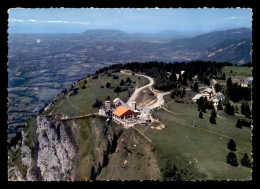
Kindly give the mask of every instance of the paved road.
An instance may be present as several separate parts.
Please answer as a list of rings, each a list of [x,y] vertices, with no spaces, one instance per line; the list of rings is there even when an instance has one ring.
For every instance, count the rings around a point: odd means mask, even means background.
[[[146,75],[139,74],[135,74],[135,75],[147,78],[150,82],[150,83],[146,85],[135,90],[135,91],[132,95],[127,102],[127,103],[129,106],[131,101],[136,99],[138,93],[145,88],[150,87],[151,90],[153,83],[154,85],[154,79]],[[149,106],[143,107],[141,108],[144,108],[153,109],[163,105],[164,103],[164,101],[163,96],[171,93],[169,92],[165,92],[163,93],[154,91],[153,89],[152,91],[155,95],[157,97],[157,101],[153,104]],[[122,71],[120,72],[126,74],[131,75],[131,73],[127,73],[127,72]]]
[[[153,104],[149,106],[143,107],[144,108],[152,109],[162,106],[164,103],[164,98],[163,97],[168,94],[170,94],[170,92],[159,93],[154,91],[153,91],[157,97],[157,101]]]
[[[135,74],[135,75],[147,78],[150,82],[150,83],[146,85],[135,90],[131,97],[129,98],[126,104],[130,106],[130,102],[136,99],[137,98],[137,94],[142,90],[145,88],[150,87],[154,84],[154,82],[153,78],[152,78],[148,76],[139,74]],[[121,73],[131,75],[131,73],[126,73],[128,72],[121,71]]]

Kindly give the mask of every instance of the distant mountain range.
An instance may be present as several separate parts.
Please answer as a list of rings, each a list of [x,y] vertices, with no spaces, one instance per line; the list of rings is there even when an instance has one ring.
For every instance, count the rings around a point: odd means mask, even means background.
[[[220,61],[236,62],[238,65],[246,63],[251,62],[251,55],[250,55],[252,43],[251,39],[245,38],[244,39],[234,40],[225,40],[221,42],[214,46],[207,49],[206,56],[201,59],[207,60]]]
[[[221,31],[217,31],[211,32],[193,37],[192,38],[176,39],[166,45],[169,48],[173,50],[180,50],[184,52],[188,51],[197,54],[201,55],[195,59],[218,61],[227,61],[233,63],[241,64],[251,62],[251,56],[250,51],[251,53],[252,39],[252,33],[251,29],[247,28],[240,28],[236,29],[233,29]]]
[[[129,50],[141,52],[145,51],[147,56],[151,55],[151,52],[155,57],[159,57],[163,56],[163,61],[182,61],[197,60],[228,61],[234,64],[241,64],[251,62],[251,46],[252,32],[250,28],[235,28],[237,29],[217,30],[208,32],[203,34],[191,32],[179,32],[174,30],[170,30],[157,33],[128,33],[116,30],[90,30],[83,33],[80,37],[87,38],[95,38],[97,41],[102,40],[115,41],[119,40],[134,41],[144,41],[147,42],[137,46],[136,49],[129,49]],[[151,43],[151,40],[161,41],[163,43]]]
[[[117,30],[89,30],[79,34],[9,34],[9,40],[10,46],[23,46],[23,48],[27,48],[33,54],[29,56],[34,56],[32,50],[35,48],[40,50],[49,49],[49,51],[53,53],[57,52],[76,55],[80,59],[86,59],[91,62],[101,63],[108,62],[120,63],[136,61],[142,62],[151,61],[174,62],[198,60],[209,60],[219,62],[230,62],[234,64],[240,64],[252,62],[251,56],[252,32],[250,28],[237,28],[235,29],[231,29],[211,31],[206,33],[185,32],[181,32],[173,30],[164,31],[157,33],[129,33]],[[36,48],[32,42],[38,39],[42,39]],[[78,55],[80,51],[85,52]],[[17,49],[17,53],[20,53],[19,49]]]
[[[89,30],[82,33],[84,37],[97,37],[100,39],[116,39],[121,39],[141,40],[148,40],[146,39],[155,40],[160,40],[167,39],[169,40],[183,38],[193,37],[199,34],[202,34],[202,32],[182,32],[174,30],[168,30],[157,33],[128,33],[123,31],[117,30],[108,30],[99,29],[95,30]]]

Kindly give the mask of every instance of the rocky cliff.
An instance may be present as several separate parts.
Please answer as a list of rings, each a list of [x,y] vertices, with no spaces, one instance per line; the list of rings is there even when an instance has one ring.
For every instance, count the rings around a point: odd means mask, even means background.
[[[20,158],[21,166],[9,164],[9,180],[48,181],[64,181],[87,180],[142,180],[146,179],[151,180],[155,180],[160,179],[160,173],[154,156],[152,152],[150,144],[137,132],[132,128],[125,130],[122,126],[112,122],[108,123],[101,117],[93,117],[76,120],[61,121],[58,116],[50,116],[38,115],[34,121],[35,125],[27,127],[34,127],[35,133],[28,129],[22,132],[22,137],[20,141],[21,145],[9,152],[13,159],[13,162]],[[34,135],[35,139],[33,146],[32,144],[31,135]],[[137,170],[141,174],[136,174]],[[16,152],[16,156],[12,155]]]

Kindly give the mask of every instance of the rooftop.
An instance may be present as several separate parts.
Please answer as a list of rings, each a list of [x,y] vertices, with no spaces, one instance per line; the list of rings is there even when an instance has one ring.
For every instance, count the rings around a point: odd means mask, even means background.
[[[121,117],[127,114],[137,114],[137,113],[123,106],[119,106],[113,111],[113,115],[114,114],[120,117]]]
[[[204,94],[196,94],[192,99],[192,100],[196,100],[201,98],[203,95]]]
[[[211,93],[212,91],[212,89],[208,87],[202,91],[202,93],[205,92]]]

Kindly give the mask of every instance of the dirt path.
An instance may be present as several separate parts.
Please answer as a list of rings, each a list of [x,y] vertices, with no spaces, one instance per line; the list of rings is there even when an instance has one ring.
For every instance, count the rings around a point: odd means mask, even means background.
[[[78,106],[73,105],[69,99],[70,94],[74,91],[70,91],[67,95],[65,99],[60,102],[48,115],[52,115],[53,111],[54,112],[66,99],[70,105],[75,109],[85,114],[85,111],[82,110],[77,107]],[[81,116],[69,117],[65,118],[64,116],[60,119],[62,120],[75,119],[79,118],[86,117],[93,115],[97,115],[97,113],[93,113],[95,114],[89,114]],[[79,82],[75,87],[77,87],[83,82],[85,81],[83,80]]]
[[[194,114],[192,113],[177,113],[167,109],[168,108],[162,107],[163,109],[171,113],[176,114]]]
[[[52,115],[52,114],[64,101],[63,99],[49,114],[50,115]]]
[[[140,131],[135,127],[131,127],[134,129],[138,132],[147,140],[151,143],[152,143],[151,139],[150,139],[146,136]]]

